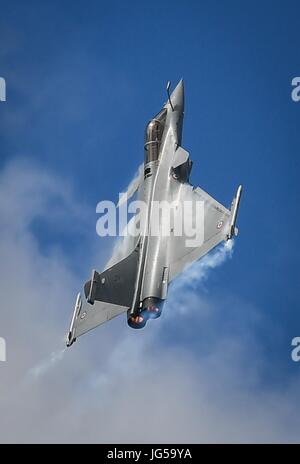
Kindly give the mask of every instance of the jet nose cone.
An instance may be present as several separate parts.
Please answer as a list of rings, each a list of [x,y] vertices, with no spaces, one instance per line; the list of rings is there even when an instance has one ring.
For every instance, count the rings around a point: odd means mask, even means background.
[[[173,106],[175,111],[179,111],[183,112],[184,110],[184,86],[183,79],[181,79],[173,91],[170,97]]]

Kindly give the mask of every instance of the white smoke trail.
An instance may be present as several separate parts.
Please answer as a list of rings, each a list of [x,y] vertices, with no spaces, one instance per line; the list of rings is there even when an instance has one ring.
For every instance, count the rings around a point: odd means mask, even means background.
[[[177,289],[179,287],[187,286],[191,288],[195,288],[198,283],[204,280],[208,277],[210,270],[214,269],[224,263],[227,259],[232,257],[234,242],[233,240],[228,240],[217,248],[206,255],[201,259],[185,269],[178,279],[176,279],[174,283],[173,288]]]
[[[126,257],[133,251],[136,245],[137,239],[138,238],[128,234],[120,237],[116,240],[112,252],[112,254],[105,266],[104,269],[107,269]],[[128,228],[132,222],[135,221],[135,216],[133,216],[128,223]]]
[[[120,207],[125,201],[130,199],[134,194],[140,185],[143,174],[143,172],[144,164],[141,164],[138,168],[138,169],[133,178],[130,182],[126,190],[119,199],[119,201],[117,207]]]
[[[52,368],[56,366],[56,364],[62,360],[65,352],[67,348],[66,347],[62,349],[51,353],[50,356],[43,360],[38,364],[30,369],[29,370],[27,375],[27,379],[30,380],[35,380],[42,376],[48,371]]]
[[[186,268],[179,277],[172,282],[167,301],[167,306],[172,307],[172,314],[174,314],[174,310],[184,313],[189,310],[190,302],[193,301],[193,304],[197,304],[198,296],[196,290],[199,283],[204,281],[208,278],[210,271],[223,264],[228,259],[232,257],[234,242],[233,240],[229,240],[224,243],[203,257],[203,258]]]
[[[112,266],[116,263],[130,254],[133,250],[135,246],[136,242],[136,237],[134,237],[129,234],[124,235],[124,230],[123,230],[120,237],[116,240],[111,256],[103,269],[106,269]],[[138,169],[133,178],[130,182],[126,190],[119,199],[117,207],[119,208],[134,195],[138,188],[141,182],[143,174],[143,164],[141,164]],[[136,217],[132,217],[125,228],[129,227],[134,221]]]

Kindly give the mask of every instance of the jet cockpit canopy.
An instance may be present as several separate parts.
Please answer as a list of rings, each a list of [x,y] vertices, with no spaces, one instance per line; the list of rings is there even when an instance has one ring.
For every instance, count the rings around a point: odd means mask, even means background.
[[[160,146],[165,126],[167,111],[166,107],[157,114],[148,124],[146,128],[144,149],[145,151],[145,164],[158,159],[159,155]]]

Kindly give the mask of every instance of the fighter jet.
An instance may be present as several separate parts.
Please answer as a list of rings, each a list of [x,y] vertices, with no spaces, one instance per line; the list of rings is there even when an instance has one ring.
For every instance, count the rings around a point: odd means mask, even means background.
[[[205,255],[222,241],[227,241],[237,234],[236,222],[242,189],[240,184],[229,210],[199,187],[192,186],[189,181],[192,165],[189,153],[182,146],[182,134],[184,111],[184,85],[182,79],[170,95],[170,82],[167,86],[167,101],[159,112],[147,125],[145,134],[144,163],[142,174],[135,188],[137,197],[147,204],[147,213],[142,230],[133,242],[132,249],[128,250],[127,255],[100,273],[93,269],[91,278],[84,286],[84,297],[78,294],[67,339],[67,346],[71,346],[78,337],[117,316],[127,312],[127,324],[134,329],[144,328],[148,320],[158,318],[161,314],[170,283],[188,266]],[[203,218],[203,235],[201,243],[194,245],[189,243],[184,232],[180,235],[174,233],[174,221],[176,221],[176,208],[183,205],[186,201],[202,204]],[[174,220],[170,222],[169,234],[151,234],[151,219],[155,202],[164,202],[175,204]]]

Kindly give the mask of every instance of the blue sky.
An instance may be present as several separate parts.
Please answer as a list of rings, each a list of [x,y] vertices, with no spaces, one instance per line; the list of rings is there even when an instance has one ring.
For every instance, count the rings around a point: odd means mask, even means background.
[[[37,244],[39,256],[50,257],[53,252],[63,255],[74,276],[67,298],[68,307],[61,308],[63,315],[57,316],[62,326],[69,317],[78,282],[85,281],[94,265],[100,269],[110,254],[111,242],[98,239],[95,231],[97,202],[103,199],[117,200],[118,192],[126,187],[143,158],[143,138],[146,121],[159,110],[166,98],[165,86],[168,79],[174,84],[184,77],[186,102],[183,145],[189,152],[194,163],[191,180],[228,206],[238,184],[242,182],[244,189],[238,223],[240,231],[232,258],[212,272],[206,281],[197,286],[197,295],[205,294],[218,310],[207,326],[199,324],[192,334],[179,328],[183,321],[169,321],[160,334],[163,350],[179,349],[190,351],[195,358],[215,344],[220,334],[235,337],[239,332],[246,335],[243,361],[249,369],[256,369],[257,385],[277,391],[299,381],[300,365],[291,361],[291,338],[300,336],[299,285],[299,140],[300,104],[291,100],[291,79],[300,74],[298,45],[300,25],[300,4],[295,1],[213,1],[150,1],[74,2],[0,2],[0,74],[7,82],[7,102],[0,104],[0,168],[2,173],[16,162],[18,172],[31,169],[60,180],[83,213],[78,220],[78,210],[60,208],[60,195],[55,195],[30,219],[29,230]],[[86,350],[89,342],[97,347],[97,335],[90,335],[83,344]]]

